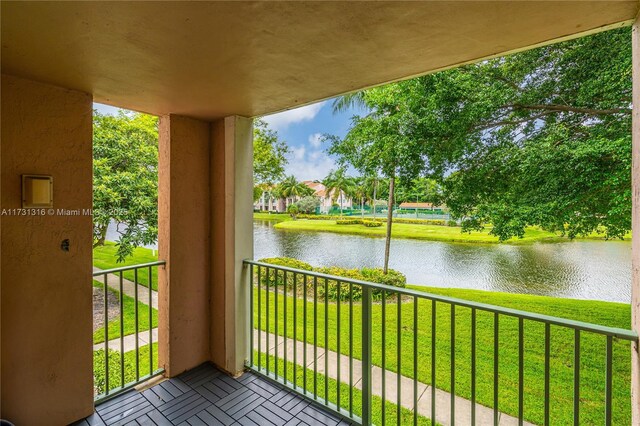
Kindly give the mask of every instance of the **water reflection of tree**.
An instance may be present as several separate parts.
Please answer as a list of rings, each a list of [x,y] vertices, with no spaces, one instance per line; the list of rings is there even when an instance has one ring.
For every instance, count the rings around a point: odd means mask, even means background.
[[[519,246],[497,245],[489,245],[475,246],[467,244],[445,244],[442,253],[443,261],[457,270],[457,275],[466,275],[475,280],[480,279],[488,290],[531,294],[552,295],[567,295],[575,285],[579,283],[578,271],[573,263],[564,258],[558,257],[557,251],[544,250],[544,245]],[[465,287],[463,283],[459,287]]]

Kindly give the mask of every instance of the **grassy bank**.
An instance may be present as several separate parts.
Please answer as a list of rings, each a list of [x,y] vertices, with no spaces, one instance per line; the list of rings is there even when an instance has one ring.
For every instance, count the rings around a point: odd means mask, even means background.
[[[285,221],[289,221],[292,219],[290,215],[285,213],[272,213],[258,212],[254,212],[253,217],[256,220],[262,220],[279,221],[277,222]]]
[[[475,231],[468,233],[462,233],[460,227],[454,227],[434,225],[394,223],[392,229],[392,238],[399,238],[447,242],[495,244],[500,243],[497,237],[489,234],[490,227],[486,227],[483,231]],[[300,219],[283,221],[275,225],[276,229],[296,231],[315,231],[375,237],[386,237],[386,224],[376,228],[366,227],[360,224],[348,225],[338,225],[335,220],[310,220]],[[567,242],[568,238],[534,227],[528,227],[523,238],[512,238],[504,243],[508,244],[527,244],[537,242]],[[578,239],[602,240],[605,238],[600,234],[595,233]],[[631,239],[629,234],[624,240]]]
[[[397,304],[392,300],[386,305],[384,318],[380,302],[374,305],[372,311],[373,364],[382,366],[382,353],[385,348],[386,368],[413,378],[415,334],[417,350],[418,381],[431,384],[432,305],[430,301],[418,300],[417,334],[413,328],[413,301],[401,303],[399,324]],[[427,288],[432,292],[465,299],[627,329],[630,324],[630,305],[593,301],[584,301],[468,290]],[[551,326],[550,361],[551,418],[553,424],[570,424],[573,417],[573,380],[574,332],[555,326]],[[580,414],[583,424],[599,424],[604,422],[605,338],[584,331],[581,335],[580,382]],[[524,329],[524,410],[526,419],[537,424],[543,423],[544,403],[544,325],[525,320]],[[518,412],[518,319],[501,316],[499,322],[499,410],[515,416]],[[493,406],[493,332],[493,314],[477,311],[476,393],[478,402],[489,407]],[[349,308],[348,304],[318,303],[317,308],[317,342],[324,347],[326,321],[328,348],[349,355]],[[458,307],[454,313],[456,331],[454,356],[456,370],[455,393],[468,399],[471,394],[471,344],[471,309]],[[629,342],[614,340],[613,387],[613,406],[614,424],[630,424],[630,383]],[[435,351],[435,387],[451,391],[451,308],[446,304],[436,303]],[[278,334],[293,337],[294,298],[278,296]],[[307,342],[313,343],[314,305],[308,301],[306,324],[304,320],[304,303],[300,297],[295,301],[297,310],[296,333],[299,340],[303,340],[303,332],[306,326]],[[353,304],[353,353],[355,358],[361,358],[361,305]],[[259,294],[254,292],[254,302],[260,301],[262,318],[254,309],[254,325],[266,330],[266,294],[264,290]],[[268,323],[268,332],[275,333],[274,308],[274,294],[270,293],[270,317]],[[284,331],[282,317],[285,302],[287,306],[287,327]],[[386,342],[382,342],[383,325],[386,333]],[[337,344],[338,332],[341,340],[340,348]],[[400,358],[395,356],[400,344]],[[337,320],[340,305],[340,327]],[[399,327],[401,331],[399,340],[396,334]]]
[[[462,233],[460,227],[414,224],[404,224],[394,223],[392,229],[392,237],[447,242],[486,243],[499,243],[498,238],[489,234],[488,229],[481,232]],[[332,232],[336,233],[377,237],[386,237],[386,225],[375,228],[369,228],[359,224],[353,225],[337,225],[335,221],[319,220],[302,220],[281,222],[274,226],[278,229],[287,230]],[[528,228],[523,239],[512,239],[507,242],[511,244],[524,244],[539,241],[553,242],[567,240],[549,232],[534,228]]]

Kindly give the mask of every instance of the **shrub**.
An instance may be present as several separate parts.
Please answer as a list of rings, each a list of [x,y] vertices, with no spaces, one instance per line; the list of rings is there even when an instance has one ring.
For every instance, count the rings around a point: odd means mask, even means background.
[[[380,221],[366,220],[361,223],[366,227],[380,227],[382,226],[382,222]]]
[[[260,262],[283,266],[356,280],[372,282],[397,287],[406,287],[406,276],[400,272],[392,269],[385,275],[381,268],[373,268],[351,269],[334,266],[330,267],[314,267],[307,263],[293,258],[280,257],[260,259]],[[316,291],[319,299],[324,299],[325,293],[330,301],[342,301],[349,300],[350,295],[355,300],[360,300],[362,296],[362,287],[358,285],[351,286],[347,283],[341,282],[338,296],[338,280],[329,279],[325,280],[321,278],[316,280],[307,278],[306,283],[306,291],[308,295],[313,295]],[[260,283],[263,286],[267,285],[272,286],[284,284],[286,274],[286,288],[291,289],[297,276],[296,288],[301,289],[305,283],[304,276],[300,274],[296,275],[282,271],[270,272],[268,278],[262,268]],[[381,297],[381,290],[372,290],[372,297],[376,299]],[[257,267],[254,271],[254,276],[257,277]]]
[[[296,204],[292,204],[288,206],[287,211],[291,216],[295,220],[299,212],[300,211],[298,206]]]
[[[328,215],[324,215],[306,214],[300,214],[299,213],[298,218],[304,219],[315,220],[332,220],[332,217]]]
[[[360,219],[340,219],[336,220],[336,222],[337,225],[348,225],[363,224],[363,221]]]
[[[454,227],[458,226],[458,223],[454,220],[449,220],[447,224],[448,224],[449,227]]]
[[[317,207],[320,206],[320,201],[318,197],[314,196],[305,196],[296,203],[301,213],[311,214],[315,212]]]

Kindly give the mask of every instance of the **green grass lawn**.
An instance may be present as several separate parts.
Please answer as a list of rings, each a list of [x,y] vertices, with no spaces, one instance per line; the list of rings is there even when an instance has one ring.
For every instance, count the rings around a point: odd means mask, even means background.
[[[480,232],[462,233],[459,227],[440,226],[436,225],[408,224],[394,223],[392,227],[392,237],[449,242],[486,243],[499,243],[498,238],[489,234],[489,229]],[[318,231],[378,237],[386,237],[386,224],[376,228],[369,228],[359,224],[353,225],[337,225],[335,221],[321,220],[310,220],[300,219],[300,220],[281,222],[275,225],[276,229],[303,231]],[[562,241],[566,239],[549,232],[534,228],[528,228],[523,239],[512,239],[507,242],[513,244],[529,243],[539,241]]]
[[[123,294],[123,318],[124,336],[130,335],[135,333],[135,299]],[[138,332],[149,330],[149,309],[148,305],[142,302],[138,301]],[[108,336],[109,340],[115,339],[120,337],[120,320],[119,317],[108,323]],[[104,342],[104,327],[101,327],[93,333],[93,343],[96,344]],[[153,329],[158,326],[158,313],[156,309],[152,308],[152,312],[151,316]],[[94,280],[93,285],[94,287],[102,289],[104,288],[103,284]],[[108,287],[108,291],[117,296],[120,293]]]
[[[254,212],[253,214],[253,218],[257,220],[261,220],[282,221],[289,221],[292,219],[290,215],[286,213],[274,213],[258,212]]]
[[[490,227],[486,227],[482,232],[475,231],[468,233],[462,233],[460,227],[454,227],[434,225],[412,224],[394,223],[392,227],[392,237],[435,241],[465,243],[483,243],[494,244],[499,242],[497,237],[489,234]],[[386,224],[380,227],[372,228],[358,224],[352,225],[337,225],[335,220],[312,220],[300,219],[296,220],[283,221],[275,225],[276,229],[298,231],[316,231],[376,237],[386,237]],[[568,241],[568,238],[534,227],[528,227],[523,238],[513,238],[507,241],[508,244],[526,244],[536,242],[559,242]],[[594,233],[581,239],[603,239],[601,234]],[[630,235],[624,238],[630,240]]]
[[[418,381],[431,384],[432,302],[420,299],[418,303],[417,332],[413,329],[413,301],[401,303],[400,339],[396,334],[398,328],[397,303],[391,300],[386,306],[384,319],[381,303],[374,304],[372,311],[373,364],[382,366],[382,353],[386,354],[385,367],[392,371],[400,370],[404,376],[413,377],[414,349],[414,333],[417,338]],[[429,289],[433,293],[615,327],[630,328],[630,306],[623,304],[454,289]],[[584,331],[581,335],[580,381],[580,424],[602,424],[604,420],[605,372],[605,338]],[[550,391],[551,424],[571,424],[573,417],[573,378],[574,332],[557,326],[551,326]],[[543,423],[544,395],[544,325],[527,320],[524,324],[524,405],[525,419],[538,424]],[[501,316],[499,322],[499,410],[517,416],[518,408],[518,319]],[[476,392],[478,403],[493,407],[493,314],[478,311],[476,333]],[[469,308],[456,307],[455,312],[455,393],[470,399],[471,373],[471,312]],[[613,424],[630,424],[630,342],[614,340],[613,387]],[[349,355],[349,304],[317,303],[317,319],[318,345],[324,346],[325,317],[329,332],[327,336],[329,349]],[[451,309],[447,304],[438,302],[436,306],[435,360],[435,387],[451,391]],[[278,296],[278,331],[274,319],[274,293],[270,293],[269,332],[283,335],[284,296]],[[361,305],[353,304],[353,356],[361,359]],[[294,337],[294,299],[290,296],[286,299],[287,309],[286,335]],[[313,344],[314,304],[307,302],[306,341]],[[298,340],[303,340],[304,320],[304,303],[298,296],[296,330]],[[266,306],[266,293],[263,289],[260,294],[261,317],[260,328],[265,330]],[[254,326],[258,327],[258,310],[254,309]],[[383,324],[386,331],[386,342],[382,342]],[[258,304],[258,291],[254,295],[254,303]],[[338,306],[340,306],[340,326],[338,326]],[[395,356],[400,343],[400,358]],[[342,344],[337,345],[338,331]]]
[[[157,252],[155,256],[152,250],[140,247],[135,249],[132,256],[128,257],[123,263],[116,263],[116,254],[117,248],[114,242],[107,241],[104,246],[94,248],[93,253],[93,265],[98,268],[103,269],[108,269],[146,263],[158,261]],[[149,277],[148,276],[148,269],[138,271],[138,283],[148,288]],[[157,291],[157,273],[158,267],[152,267],[152,289]],[[135,280],[135,272],[132,270],[123,272],[123,277],[131,281]]]
[[[152,353],[150,355],[150,345],[144,345],[139,348],[139,372],[140,378],[150,374],[150,370],[155,371],[158,367],[158,344],[153,342]],[[93,356],[94,386],[100,395],[106,391],[106,381],[105,354],[104,350],[93,351]],[[120,352],[109,350],[109,390],[123,386],[121,372],[121,356]],[[136,381],[136,351],[124,352],[124,386],[135,381]],[[150,362],[152,362],[152,368],[150,368]]]

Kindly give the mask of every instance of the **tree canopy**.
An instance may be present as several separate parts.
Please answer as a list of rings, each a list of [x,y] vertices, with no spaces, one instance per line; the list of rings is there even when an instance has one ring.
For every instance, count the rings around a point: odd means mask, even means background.
[[[287,162],[286,155],[290,152],[286,143],[278,138],[277,132],[269,128],[266,122],[257,118],[254,123],[253,145],[254,155],[253,166],[254,184],[262,186],[267,185],[272,185],[284,178],[285,168]]]
[[[158,158],[158,117],[142,114],[121,112],[117,115],[103,115],[94,110],[93,135],[93,246],[104,245],[108,226],[112,222],[116,223],[119,236],[117,254],[118,261],[122,261],[131,254],[136,246],[154,243],[157,239],[157,208],[158,186],[157,174]]]
[[[442,186],[439,201],[444,202],[455,217],[461,218],[465,229],[481,228],[485,224],[492,224],[491,232],[503,240],[523,234],[526,226],[535,225],[574,236],[601,230],[608,237],[621,237],[631,226],[631,60],[630,29],[624,28],[581,38],[368,90],[341,100],[336,107],[358,103],[372,110],[368,115],[354,118],[349,134],[342,141],[334,139],[330,151],[363,172],[378,170],[390,178],[394,172],[409,182],[418,174],[435,179]]]

